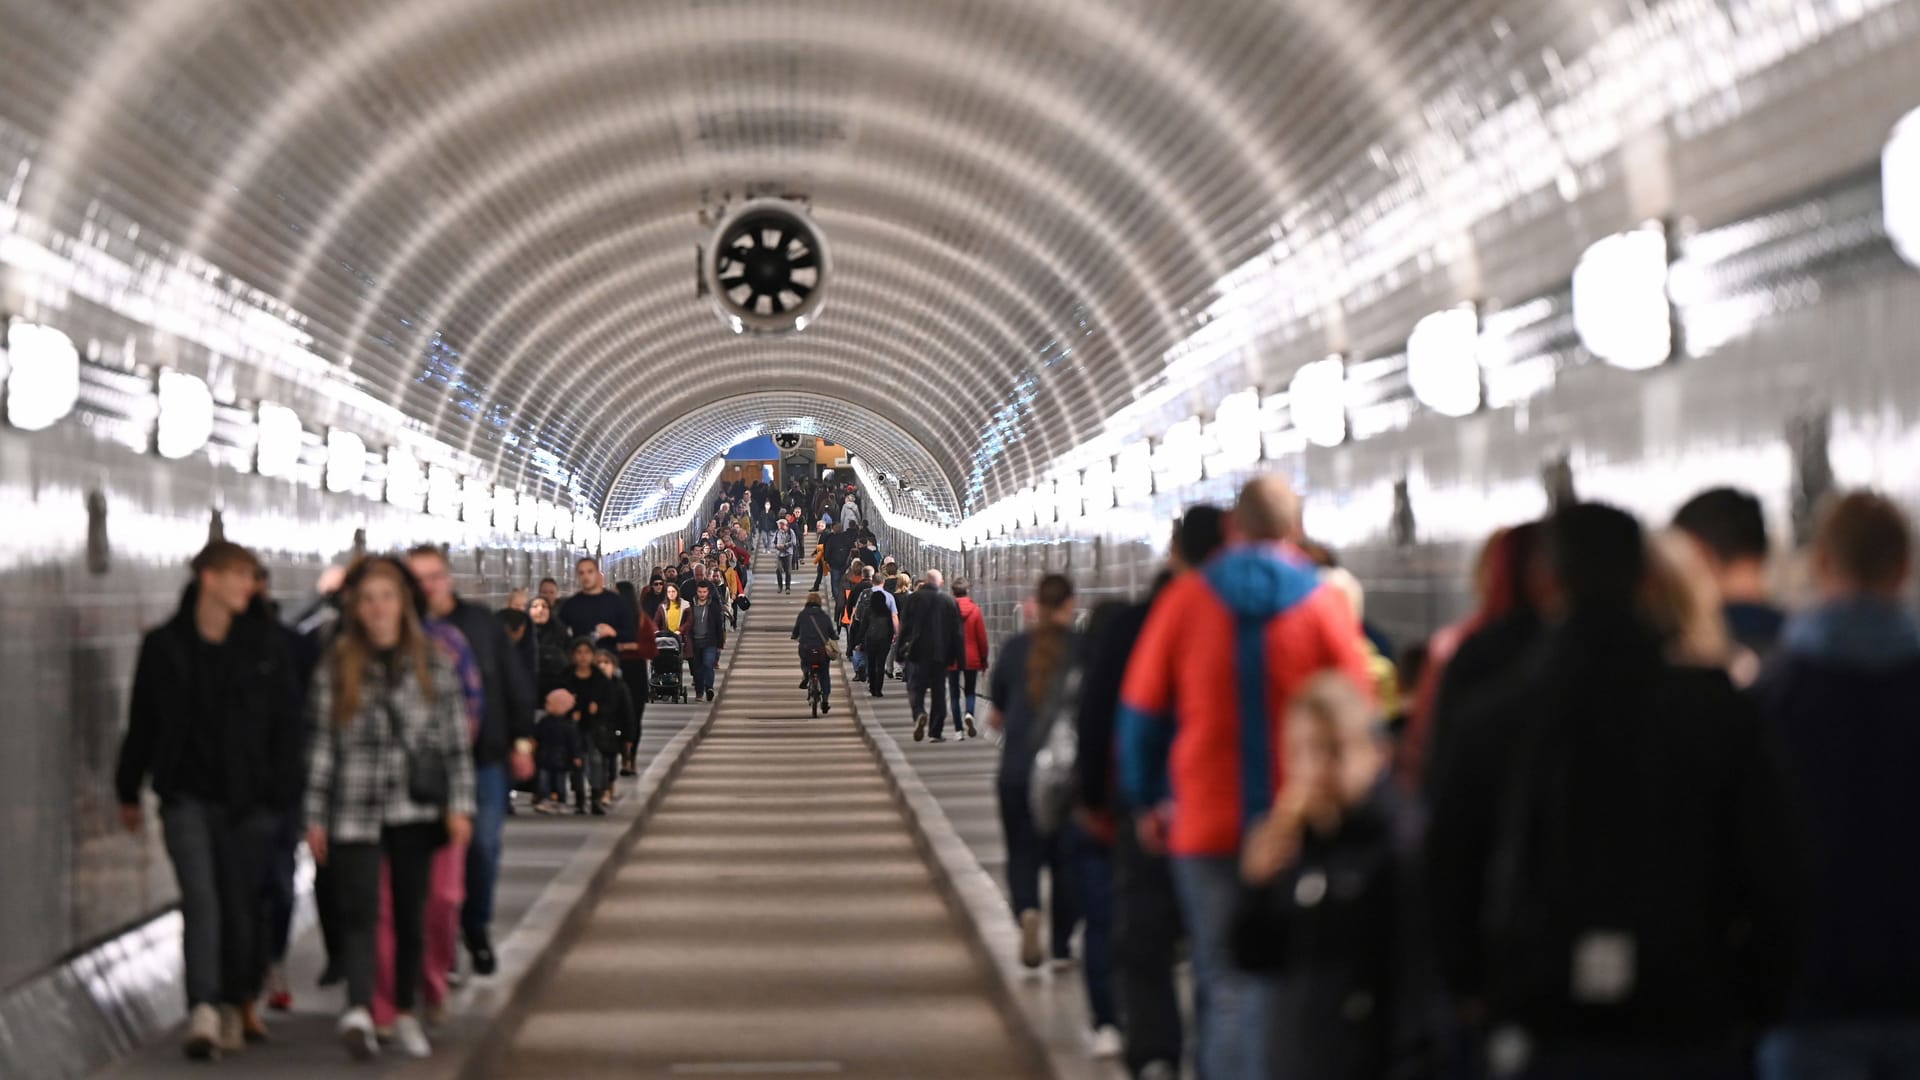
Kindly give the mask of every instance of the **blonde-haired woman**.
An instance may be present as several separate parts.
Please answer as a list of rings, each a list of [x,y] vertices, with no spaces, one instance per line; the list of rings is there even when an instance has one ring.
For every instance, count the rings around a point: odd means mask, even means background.
[[[341,930],[341,962],[348,985],[348,1006],[339,1023],[338,1036],[354,1058],[370,1059],[378,1050],[370,1009],[374,993],[382,857],[389,867],[395,939],[394,1041],[408,1057],[426,1057],[432,1051],[414,1011],[424,953],[424,915],[434,851],[449,841],[463,846],[470,836],[475,799],[464,691],[457,675],[422,627],[420,586],[396,559],[377,557],[363,560],[347,577],[341,629],[314,684],[308,706],[312,732],[306,801],[307,839],[316,861],[327,866],[336,884]]]
[[[1645,615],[1667,644],[1669,659],[1678,665],[1726,669],[1736,686],[1746,686],[1758,675],[1758,659],[1734,642],[1724,616],[1722,599],[1712,576],[1694,544],[1672,530],[1653,534],[1649,539],[1650,568],[1643,605]]]

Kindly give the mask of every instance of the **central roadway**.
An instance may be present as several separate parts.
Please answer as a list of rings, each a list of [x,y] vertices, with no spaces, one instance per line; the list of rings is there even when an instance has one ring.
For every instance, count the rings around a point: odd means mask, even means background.
[[[945,903],[873,756],[857,733],[843,688],[837,687],[832,715],[810,719],[789,634],[804,595],[777,596],[768,572],[758,575],[749,627],[729,643],[737,653],[716,704],[715,719],[579,933],[532,996],[508,1052],[491,1075],[516,1078],[845,1076],[880,1080],[1027,1077],[1037,1073],[997,1006],[986,971]]]

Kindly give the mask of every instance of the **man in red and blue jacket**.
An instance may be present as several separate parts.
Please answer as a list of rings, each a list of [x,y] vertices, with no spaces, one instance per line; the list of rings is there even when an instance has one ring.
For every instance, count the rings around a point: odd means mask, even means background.
[[[1344,671],[1363,689],[1371,685],[1355,619],[1343,594],[1320,583],[1315,568],[1288,543],[1300,538],[1300,502],[1284,479],[1271,475],[1248,483],[1232,516],[1236,542],[1198,571],[1176,579],[1157,597],[1128,665],[1118,720],[1120,767],[1128,804],[1139,808],[1143,844],[1166,845],[1192,940],[1199,1004],[1200,1075],[1205,1080],[1266,1075],[1263,1037],[1273,1006],[1272,980],[1235,969],[1228,954],[1227,929],[1238,880],[1238,858],[1245,829],[1269,811],[1282,774],[1280,727],[1292,696],[1314,676],[1329,669]]]

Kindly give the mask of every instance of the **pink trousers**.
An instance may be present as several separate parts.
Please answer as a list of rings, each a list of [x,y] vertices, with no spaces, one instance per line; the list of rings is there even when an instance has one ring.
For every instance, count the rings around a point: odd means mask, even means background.
[[[460,913],[465,897],[466,845],[448,844],[440,848],[434,856],[424,920],[424,967],[420,1000],[425,1007],[444,1003],[448,994],[448,973],[456,964]],[[387,865],[383,860],[380,889],[380,915],[376,939],[376,964],[372,1016],[377,1027],[391,1026],[397,1014],[394,1005],[394,971],[395,944],[391,890]]]

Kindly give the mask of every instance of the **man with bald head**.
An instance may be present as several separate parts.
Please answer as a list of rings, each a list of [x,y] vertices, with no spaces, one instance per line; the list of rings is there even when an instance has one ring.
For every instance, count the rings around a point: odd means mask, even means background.
[[[1292,697],[1316,675],[1331,670],[1345,673],[1364,693],[1369,684],[1366,658],[1346,597],[1321,583],[1315,569],[1294,545],[1300,540],[1300,499],[1283,477],[1268,475],[1247,483],[1229,520],[1230,545],[1203,566],[1168,583],[1154,602],[1128,665],[1117,721],[1121,782],[1144,848],[1168,851],[1180,904],[1192,938],[1194,972],[1201,1009],[1198,1017],[1200,1076],[1214,1078],[1269,1075],[1264,1035],[1277,1002],[1273,977],[1240,970],[1233,964],[1228,931],[1238,887],[1242,838],[1270,809],[1280,781],[1280,726]]]

